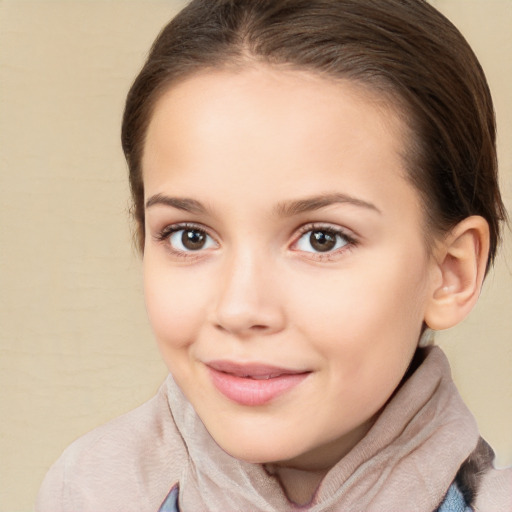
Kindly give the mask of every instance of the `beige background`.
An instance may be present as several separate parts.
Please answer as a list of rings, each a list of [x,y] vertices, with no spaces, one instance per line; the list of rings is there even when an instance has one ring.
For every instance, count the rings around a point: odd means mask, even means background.
[[[119,144],[119,128],[125,94],[156,33],[183,2],[161,1],[46,1],[0,0],[0,495],[0,512],[30,511],[43,475],[65,446],[81,434],[148,399],[167,373],[156,350],[145,316],[140,280],[139,260],[131,246],[127,217],[128,197],[125,166]],[[511,240],[509,235],[496,271],[489,276],[480,304],[465,324],[439,337],[450,357],[461,392],[476,415],[482,431],[496,449],[500,464],[512,464],[512,309]],[[512,203],[512,106],[510,87],[512,79],[512,0],[439,0],[434,3],[458,25],[480,57],[494,93],[500,133],[500,157],[503,189],[509,210]]]

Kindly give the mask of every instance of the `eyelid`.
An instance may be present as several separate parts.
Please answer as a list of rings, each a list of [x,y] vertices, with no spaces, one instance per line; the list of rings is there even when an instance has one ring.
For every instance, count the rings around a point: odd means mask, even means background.
[[[152,236],[157,243],[163,243],[165,247],[172,255],[185,259],[187,258],[192,259],[197,259],[203,257],[205,253],[211,250],[210,248],[202,250],[192,251],[182,251],[174,248],[169,242],[169,238],[174,233],[184,230],[196,230],[203,233],[213,240],[216,246],[218,247],[219,243],[216,236],[212,234],[210,229],[201,224],[190,222],[180,222],[167,225]]]
[[[342,237],[347,240],[347,244],[337,249],[327,252],[307,252],[309,259],[324,260],[332,259],[353,248],[359,243],[359,238],[350,230],[335,224],[324,222],[310,222],[299,227],[292,236],[292,241],[289,246],[292,251],[304,254],[307,251],[301,251],[294,248],[303,235],[311,231],[320,230],[329,231]],[[184,251],[176,250],[168,241],[169,237],[174,233],[181,230],[197,230],[204,233],[213,240],[217,247],[219,246],[218,237],[212,233],[211,229],[199,223],[189,222],[180,222],[167,225],[152,236],[156,242],[164,244],[166,249],[174,255],[183,258],[198,259],[211,249],[200,250],[196,251]]]
[[[353,231],[341,226],[334,224],[326,222],[309,222],[299,227],[295,232],[293,236],[295,240],[296,240],[306,233],[310,231],[321,230],[330,231],[341,235],[351,242],[356,242],[358,239],[358,237]]]
[[[308,258],[318,260],[330,260],[355,247],[359,242],[358,238],[352,231],[338,225],[322,222],[312,222],[303,225],[297,229],[293,236],[293,240],[290,246],[291,250],[307,255]],[[302,251],[293,248],[306,233],[317,230],[318,231],[329,231],[337,235],[341,236],[347,240],[347,244],[335,250],[326,252],[316,252]]]

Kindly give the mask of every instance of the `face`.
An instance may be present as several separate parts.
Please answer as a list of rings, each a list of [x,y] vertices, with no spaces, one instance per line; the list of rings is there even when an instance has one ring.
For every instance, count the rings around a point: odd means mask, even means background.
[[[146,237],[143,263],[146,301],[150,321],[168,368],[216,442],[231,455],[252,462],[274,462],[300,468],[320,469],[331,466],[362,438],[403,377],[416,348],[423,321],[432,264],[425,247],[419,195],[405,178],[403,155],[408,134],[398,117],[376,97],[349,82],[332,81],[300,72],[258,67],[241,71],[220,71],[195,76],[169,90],[158,102],[148,129],[143,164],[146,212]]]

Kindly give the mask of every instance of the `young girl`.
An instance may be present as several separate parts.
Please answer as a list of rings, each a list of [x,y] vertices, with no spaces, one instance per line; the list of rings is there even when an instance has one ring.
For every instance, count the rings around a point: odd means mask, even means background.
[[[512,473],[492,469],[493,450],[479,437],[476,423],[454,387],[446,358],[439,348],[430,345],[431,332],[458,324],[474,306],[498,245],[500,222],[506,217],[497,182],[494,115],[487,84],[477,60],[460,33],[441,14],[421,0],[194,0],[161,32],[127,98],[122,139],[128,164],[143,264],[147,311],[170,376],[153,400],[75,442],[49,472],[40,493],[37,511],[284,511],[512,511]]]

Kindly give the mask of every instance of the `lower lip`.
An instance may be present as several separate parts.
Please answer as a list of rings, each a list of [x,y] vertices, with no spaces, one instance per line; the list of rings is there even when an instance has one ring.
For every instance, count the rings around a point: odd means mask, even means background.
[[[217,390],[230,400],[241,405],[250,406],[258,406],[266,404],[281,395],[291,390],[307,378],[310,373],[290,374],[286,374],[273,378],[260,380],[240,377],[208,368],[213,383]]]

